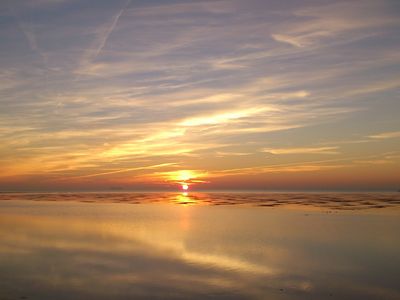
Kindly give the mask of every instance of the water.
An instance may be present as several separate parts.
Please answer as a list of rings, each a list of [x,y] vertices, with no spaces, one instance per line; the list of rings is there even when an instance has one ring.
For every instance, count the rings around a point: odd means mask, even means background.
[[[396,194],[346,194],[250,193],[246,194],[226,193],[203,194],[151,193],[91,193],[71,194],[0,194],[0,299],[252,299],[400,299],[400,288],[398,284],[400,276],[400,196]]]

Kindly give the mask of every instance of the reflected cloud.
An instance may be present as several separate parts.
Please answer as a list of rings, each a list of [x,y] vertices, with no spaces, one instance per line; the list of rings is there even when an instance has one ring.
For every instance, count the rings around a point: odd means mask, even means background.
[[[56,203],[43,202],[32,204],[25,202],[3,202],[1,204],[0,233],[2,237],[0,244],[1,281],[8,283],[2,287],[2,295],[6,297],[37,296],[43,299],[54,299],[55,295],[94,299],[116,297],[204,298],[219,295],[223,298],[258,298],[274,297],[277,293],[287,298],[331,297],[339,299],[363,299],[368,296],[395,299],[400,295],[394,280],[380,281],[381,274],[388,276],[388,270],[395,272],[393,261],[386,259],[394,256],[399,245],[395,243],[397,215],[385,215],[385,222],[378,222],[383,215],[363,215],[371,221],[360,225],[360,216],[349,214],[345,216],[327,216],[311,210],[304,216],[304,211],[266,210],[255,208],[205,207],[158,204],[129,206],[124,204]],[[371,249],[371,233],[378,231],[384,233],[378,237],[379,247]],[[179,194],[170,199],[186,199],[192,196]],[[23,294],[18,287],[24,285]],[[364,258],[358,259],[361,252]]]

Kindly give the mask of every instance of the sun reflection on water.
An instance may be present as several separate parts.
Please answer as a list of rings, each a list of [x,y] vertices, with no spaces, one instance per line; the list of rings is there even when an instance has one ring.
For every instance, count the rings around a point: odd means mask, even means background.
[[[188,192],[183,192],[179,194],[178,194],[174,200],[173,202],[174,202],[181,205],[186,206],[198,204],[198,201],[194,198],[190,196]]]

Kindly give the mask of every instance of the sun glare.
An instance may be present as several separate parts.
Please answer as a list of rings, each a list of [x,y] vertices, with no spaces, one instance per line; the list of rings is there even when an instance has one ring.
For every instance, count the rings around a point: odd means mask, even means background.
[[[194,177],[192,173],[192,172],[184,170],[185,171],[180,171],[178,177],[179,175],[179,179],[183,181],[185,181],[191,179],[193,177]]]
[[[184,191],[188,190],[197,184],[201,183],[205,183],[208,182],[198,177],[202,177],[206,176],[206,173],[193,170],[178,170],[176,171],[164,172],[162,176],[165,178],[165,181],[175,186],[180,188]]]

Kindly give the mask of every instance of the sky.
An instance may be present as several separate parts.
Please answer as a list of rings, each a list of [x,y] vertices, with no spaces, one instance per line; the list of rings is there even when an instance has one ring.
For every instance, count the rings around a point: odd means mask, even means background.
[[[0,2],[0,191],[55,190],[175,190],[186,184],[192,190],[395,190],[400,189],[400,2],[395,0],[315,1],[223,0],[219,1],[51,0],[12,0]]]

